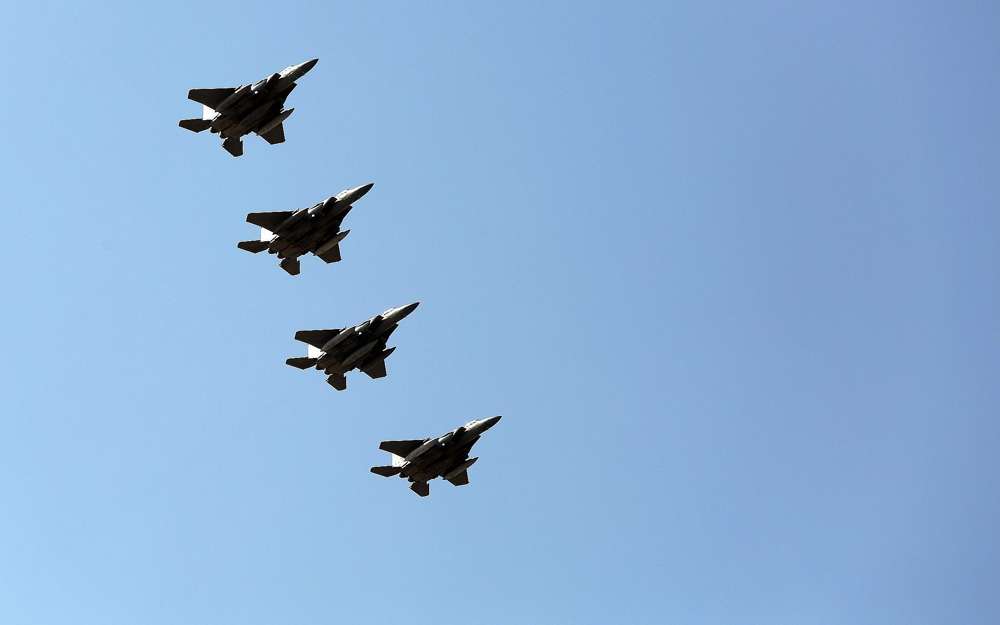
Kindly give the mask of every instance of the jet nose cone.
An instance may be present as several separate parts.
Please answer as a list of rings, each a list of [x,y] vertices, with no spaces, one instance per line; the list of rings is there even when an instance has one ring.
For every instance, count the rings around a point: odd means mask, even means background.
[[[420,302],[416,302],[395,309],[388,315],[392,320],[394,322],[398,322],[414,311],[418,306]]]
[[[351,203],[359,199],[368,193],[373,187],[375,183],[369,183],[347,190],[346,197]]]
[[[318,61],[318,57],[305,62],[298,65],[292,66],[291,71],[287,73],[292,76],[293,80],[301,77],[311,70],[315,66]]]
[[[485,431],[489,429],[499,422],[502,416],[495,416],[480,421],[481,425],[480,427],[481,431]]]
[[[390,308],[382,314],[383,318],[390,323],[397,323],[410,314],[419,304],[419,302],[414,302],[414,303],[404,306],[396,308]]]
[[[370,183],[353,188],[346,189],[331,197],[326,201],[330,204],[338,203],[342,206],[346,206],[351,205],[368,193],[374,185],[374,183]]]

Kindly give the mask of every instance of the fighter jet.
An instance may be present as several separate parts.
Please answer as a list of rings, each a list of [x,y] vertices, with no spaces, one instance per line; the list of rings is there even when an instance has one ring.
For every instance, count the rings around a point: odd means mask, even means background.
[[[197,133],[209,129],[213,133],[218,133],[224,140],[222,145],[232,156],[237,157],[243,154],[242,136],[254,132],[271,144],[281,143],[285,141],[282,123],[295,109],[283,109],[286,98],[296,85],[295,81],[304,75],[314,67],[319,59],[313,59],[300,64],[290,66],[255,83],[232,88],[190,89],[188,98],[203,105],[203,118],[184,119],[179,122],[180,126]]]
[[[407,316],[419,305],[418,301],[405,306],[389,309],[356,326],[340,329],[304,330],[296,332],[294,339],[308,344],[307,356],[286,359],[287,364],[300,369],[307,369],[313,367],[326,373],[328,383],[338,390],[345,390],[347,385],[345,373],[356,368],[374,379],[387,376],[385,360],[396,348],[386,348],[387,341],[402,319]]]
[[[422,498],[429,494],[428,481],[439,476],[457,486],[469,484],[467,469],[479,459],[476,457],[468,458],[470,450],[484,432],[497,423],[502,417],[496,416],[489,418],[471,421],[439,437],[427,439],[382,441],[379,448],[390,453],[391,465],[371,467],[370,472],[386,477],[397,475],[412,482],[410,488]]]
[[[343,191],[309,208],[304,208],[292,211],[248,213],[246,221],[261,228],[260,240],[243,241],[238,243],[239,248],[255,254],[265,250],[281,259],[280,267],[293,276],[300,273],[299,256],[311,252],[327,263],[341,261],[339,243],[349,234],[350,230],[340,231],[341,223],[356,201],[365,195],[372,188],[373,182],[368,184]]]

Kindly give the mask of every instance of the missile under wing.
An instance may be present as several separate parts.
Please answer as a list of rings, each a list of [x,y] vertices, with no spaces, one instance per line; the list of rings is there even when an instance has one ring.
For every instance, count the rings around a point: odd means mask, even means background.
[[[319,59],[313,59],[300,64],[290,66],[254,83],[235,87],[190,89],[188,98],[203,105],[203,113],[201,118],[186,119],[179,122],[179,126],[197,133],[207,130],[223,138],[223,146],[232,156],[237,157],[243,154],[242,136],[253,132],[272,145],[285,141],[283,123],[295,109],[283,109],[285,101],[296,85],[296,81],[314,67]]]

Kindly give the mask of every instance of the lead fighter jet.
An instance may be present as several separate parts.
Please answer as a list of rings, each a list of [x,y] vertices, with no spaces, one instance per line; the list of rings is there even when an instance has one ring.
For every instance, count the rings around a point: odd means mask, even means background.
[[[390,453],[391,465],[371,467],[370,472],[386,477],[397,475],[412,482],[410,488],[422,498],[429,494],[428,481],[437,477],[441,477],[456,486],[468,485],[469,481],[467,469],[479,459],[469,457],[469,452],[484,432],[497,423],[502,417],[495,416],[489,418],[471,421],[439,437],[427,439],[382,441],[379,448]]]
[[[281,259],[279,266],[291,275],[298,275],[300,270],[299,256],[311,252],[327,263],[337,262],[341,260],[339,244],[351,230],[340,231],[341,223],[356,201],[362,197],[372,188],[373,183],[365,185],[343,191],[309,208],[304,208],[294,211],[262,212],[248,214],[246,220],[250,223],[261,227],[260,240],[243,241],[238,243],[239,248],[255,254],[265,250]]]
[[[188,98],[203,105],[203,118],[184,119],[178,123],[181,127],[197,133],[209,129],[213,133],[218,133],[224,140],[222,145],[232,156],[237,157],[243,154],[242,136],[254,132],[271,144],[281,143],[285,141],[282,123],[295,109],[283,109],[286,98],[296,85],[295,81],[304,75],[314,67],[319,59],[313,59],[301,64],[290,66],[255,83],[232,88],[190,89]]]
[[[387,340],[398,326],[398,322],[407,316],[419,305],[418,301],[405,306],[389,309],[356,326],[340,329],[304,330],[296,332],[294,338],[308,345],[307,357],[288,358],[285,363],[300,369],[316,368],[328,374],[327,382],[338,390],[346,390],[346,372],[357,368],[373,379],[387,376],[385,360],[396,348],[386,348]]]

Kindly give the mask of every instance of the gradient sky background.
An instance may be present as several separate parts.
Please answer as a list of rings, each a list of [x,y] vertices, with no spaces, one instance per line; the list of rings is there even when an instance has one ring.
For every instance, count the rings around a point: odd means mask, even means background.
[[[0,623],[7,625],[249,625],[407,622],[417,624],[916,624],[1000,622],[1000,424],[1000,213],[1000,9],[991,2],[523,3],[246,3],[4,2],[0,46],[4,83],[0,198],[5,216],[0,323]],[[249,136],[244,157],[233,160],[212,137],[180,130],[176,121],[200,114],[188,88],[232,86],[314,57],[321,61],[289,99],[288,142],[275,147]],[[344,262],[328,266],[308,257],[297,279],[234,245],[255,235],[246,212],[296,209],[368,180],[377,184],[345,222]],[[294,330],[341,326],[417,299],[424,303],[396,332],[388,377],[377,382],[352,373],[345,394],[282,362],[305,351]],[[428,500],[367,470],[386,461],[378,440],[427,436],[493,413],[506,418],[481,441],[469,488],[434,482]]]

